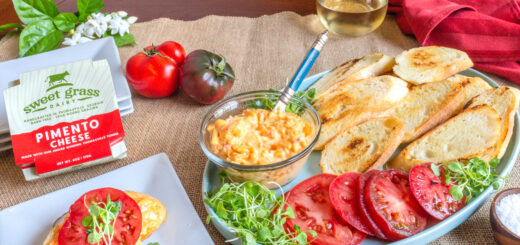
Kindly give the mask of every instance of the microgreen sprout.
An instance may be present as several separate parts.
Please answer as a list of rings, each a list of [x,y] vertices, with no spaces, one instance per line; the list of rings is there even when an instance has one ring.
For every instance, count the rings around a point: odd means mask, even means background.
[[[314,231],[301,231],[298,226],[292,227],[294,231],[289,231],[284,228],[287,219],[296,218],[291,207],[286,206],[283,195],[277,197],[275,191],[271,190],[259,183],[247,182],[240,183],[232,182],[225,182],[215,193],[208,193],[208,197],[204,200],[216,213],[216,217],[208,216],[206,222],[209,223],[212,218],[218,218],[225,222],[232,230],[235,235],[242,240],[242,244],[279,244],[296,245],[309,244],[308,239],[309,235],[315,238],[318,234]]]
[[[451,161],[440,164],[431,164],[431,169],[436,176],[440,176],[441,173],[440,168],[445,169],[445,181],[447,185],[451,185],[449,190],[454,200],[460,200],[465,197],[465,202],[468,203],[472,198],[476,197],[485,191],[486,188],[492,185],[495,190],[498,190],[503,183],[504,178],[495,173],[495,169],[500,161],[498,158],[493,159],[488,163],[476,157],[475,157],[468,160],[466,164],[459,161]]]
[[[261,109],[272,110],[275,106],[278,100],[279,96],[273,95],[269,95],[265,96],[261,95],[257,99],[246,101],[247,108],[252,109]],[[291,102],[286,107],[286,112],[290,112],[300,116],[305,110],[305,105],[295,100],[291,100]],[[315,97],[316,96],[316,92],[315,88],[304,91],[298,91],[294,96],[302,99],[306,101],[311,104],[312,104]],[[277,92],[275,89],[271,89],[268,91]]]
[[[89,228],[86,232],[88,233],[87,241],[89,244],[93,244],[98,243],[103,239],[104,244],[110,245],[114,235],[114,229],[117,219],[116,219],[121,209],[121,202],[119,201],[115,202],[111,201],[109,193],[108,195],[106,203],[101,202],[88,204],[87,206],[86,199],[84,199],[84,206],[88,209],[89,215],[82,219],[82,225]]]

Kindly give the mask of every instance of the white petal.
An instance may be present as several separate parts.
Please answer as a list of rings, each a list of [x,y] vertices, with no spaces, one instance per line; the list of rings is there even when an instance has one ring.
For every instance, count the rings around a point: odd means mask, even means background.
[[[131,17],[128,17],[127,21],[129,24],[133,24],[139,19],[135,16],[130,16]]]
[[[128,13],[125,11],[118,11],[117,13],[120,17],[124,17],[128,16]]]
[[[78,43],[85,43],[93,40],[90,39],[85,37],[81,37],[78,41]]]
[[[71,38],[65,38],[62,44],[68,46],[72,46],[76,44]]]

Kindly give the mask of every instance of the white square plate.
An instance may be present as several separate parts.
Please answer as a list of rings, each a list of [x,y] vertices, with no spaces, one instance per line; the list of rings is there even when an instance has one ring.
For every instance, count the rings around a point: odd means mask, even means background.
[[[167,208],[167,218],[163,225],[149,238],[142,243],[158,242],[162,245],[172,244],[195,245],[214,244],[188,197],[173,167],[166,154],[161,153],[72,186],[45,195],[19,204],[0,211],[0,245],[17,244],[21,245],[30,244],[41,244],[51,228],[54,221],[68,210],[69,206],[84,193],[90,190],[103,187],[112,187],[124,190],[130,190],[148,194],[160,200]]]
[[[3,94],[3,90],[8,87],[9,83],[19,79],[19,74],[48,67],[86,59],[99,60],[106,59],[109,63],[116,93],[118,103],[125,100],[129,99],[131,96],[127,81],[122,71],[120,58],[118,50],[114,42],[112,37],[108,37],[89,42],[55,50],[27,57],[10,60],[0,63],[0,132],[7,132],[9,128],[7,118]]]

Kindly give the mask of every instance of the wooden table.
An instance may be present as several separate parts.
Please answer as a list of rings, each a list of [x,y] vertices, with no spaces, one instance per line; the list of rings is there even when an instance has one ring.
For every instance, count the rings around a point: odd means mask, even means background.
[[[236,16],[256,17],[267,14],[271,14],[284,11],[292,11],[302,15],[315,13],[315,0],[144,0],[115,0],[105,0],[105,5],[104,12],[110,12],[122,10],[126,11],[131,15],[139,17],[139,21],[146,21],[161,17],[166,17],[174,19],[189,20],[194,20],[209,15]],[[0,0],[0,25],[13,22],[19,22],[13,7],[11,0]],[[70,0],[55,0],[60,10],[64,12],[74,12],[77,10],[76,5],[76,1]]]

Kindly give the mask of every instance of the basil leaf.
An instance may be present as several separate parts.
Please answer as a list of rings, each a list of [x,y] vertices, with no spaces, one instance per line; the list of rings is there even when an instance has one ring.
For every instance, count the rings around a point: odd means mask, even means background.
[[[57,6],[53,0],[13,0],[13,4],[16,12],[19,18],[22,22],[26,24],[30,24],[37,21],[45,19],[50,19],[54,17],[60,13]]]
[[[112,35],[107,32],[104,36],[106,37],[111,36],[114,38],[114,41],[117,47],[125,46],[130,45],[135,45],[136,43],[133,35],[129,33],[127,33],[122,36],[121,36],[118,34],[116,34]]]
[[[77,0],[77,6],[79,15],[79,19],[82,23],[83,22],[87,19],[87,17],[93,13],[97,13],[98,12],[104,7],[103,0]]]
[[[72,13],[61,13],[54,17],[53,22],[55,25],[60,31],[67,32],[73,29],[78,22],[78,20],[77,16]]]
[[[18,23],[8,23],[10,24],[1,25],[0,28],[0,32],[4,32],[2,31],[12,28],[17,28],[19,30],[23,30],[24,28],[24,26]]]
[[[21,33],[19,41],[19,56],[22,57],[28,56],[48,51],[57,48],[60,44],[63,38],[63,33],[56,28],[51,20],[39,20],[41,21],[34,22],[26,26],[26,27]]]

